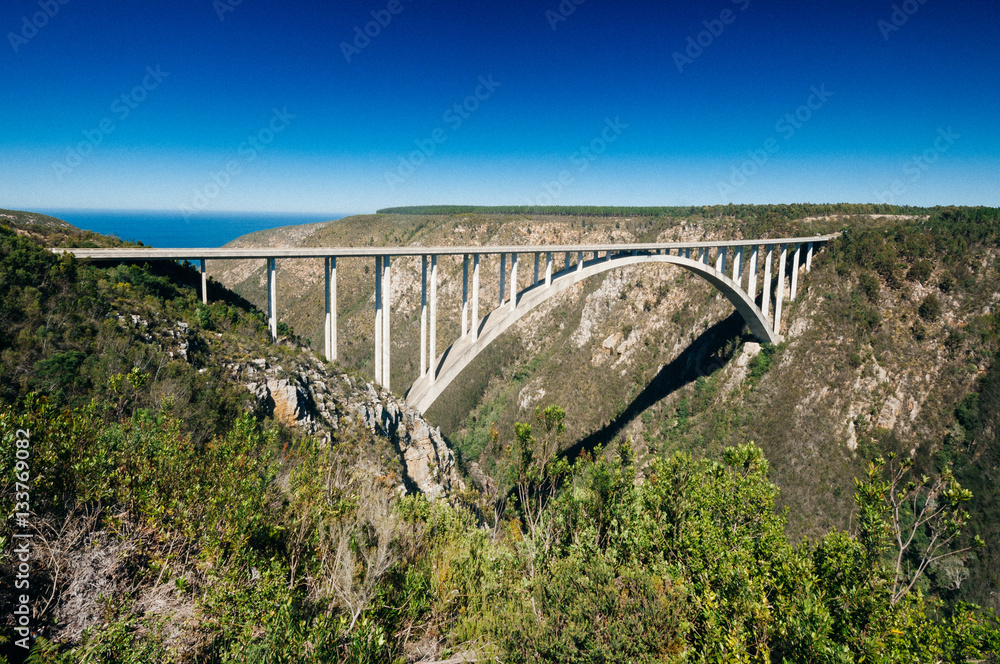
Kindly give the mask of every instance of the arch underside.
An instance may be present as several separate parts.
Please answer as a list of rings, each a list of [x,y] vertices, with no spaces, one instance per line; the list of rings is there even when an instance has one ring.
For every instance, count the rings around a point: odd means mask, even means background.
[[[406,393],[406,400],[421,412],[425,412],[458,375],[493,341],[525,315],[546,300],[588,278],[610,270],[644,263],[664,263],[680,266],[701,277],[718,289],[734,306],[757,338],[765,342],[776,343],[778,339],[769,322],[750,296],[735,282],[712,266],[680,256],[666,255],[627,255],[586,261],[580,269],[575,266],[552,275],[551,285],[547,285],[542,281],[516,294],[517,304],[512,308],[509,300],[475,323],[473,329],[464,337],[460,338],[432,362],[431,371],[417,379]]]

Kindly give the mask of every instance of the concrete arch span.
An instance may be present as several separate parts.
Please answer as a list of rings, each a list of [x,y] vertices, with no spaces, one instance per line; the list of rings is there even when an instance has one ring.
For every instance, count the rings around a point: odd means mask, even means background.
[[[516,294],[516,307],[507,302],[473,324],[473,329],[450,346],[438,357],[434,359],[429,372],[416,380],[406,393],[406,400],[421,412],[425,412],[452,382],[487,346],[524,316],[546,300],[588,278],[611,270],[638,264],[666,263],[684,268],[709,282],[725,296],[741,315],[754,335],[764,342],[775,343],[779,340],[766,317],[750,296],[737,283],[710,265],[678,255],[653,254],[649,255],[628,255],[592,260],[552,275],[551,285],[542,281]]]

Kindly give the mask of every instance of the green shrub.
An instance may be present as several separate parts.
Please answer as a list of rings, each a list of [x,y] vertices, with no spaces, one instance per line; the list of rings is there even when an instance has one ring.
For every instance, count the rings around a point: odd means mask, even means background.
[[[919,283],[926,283],[933,271],[933,266],[930,261],[922,259],[913,263],[907,273],[907,279]]]
[[[936,321],[941,317],[942,309],[940,302],[935,294],[931,293],[924,298],[918,308],[918,313],[921,318],[930,322]]]
[[[880,284],[877,276],[868,272],[863,272],[859,277],[859,286],[861,291],[870,302],[877,302],[880,294]]]

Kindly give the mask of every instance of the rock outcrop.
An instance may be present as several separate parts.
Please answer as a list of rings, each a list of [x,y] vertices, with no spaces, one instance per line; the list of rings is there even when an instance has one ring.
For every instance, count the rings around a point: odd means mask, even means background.
[[[230,370],[257,399],[258,408],[281,423],[322,439],[331,440],[334,432],[346,425],[360,424],[373,433],[387,438],[397,450],[403,467],[405,483],[419,490],[432,500],[466,488],[457,471],[454,452],[448,447],[438,427],[431,426],[408,404],[370,381],[343,373],[334,373],[311,352],[295,360],[296,368],[287,370],[260,358],[244,365],[229,364]]]

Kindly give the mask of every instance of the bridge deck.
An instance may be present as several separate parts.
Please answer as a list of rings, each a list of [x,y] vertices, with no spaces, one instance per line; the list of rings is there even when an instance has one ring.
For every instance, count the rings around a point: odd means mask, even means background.
[[[304,258],[457,255],[565,252],[640,252],[683,249],[795,244],[827,241],[840,234],[807,237],[671,243],[601,244],[448,246],[428,247],[413,246],[399,247],[373,247],[252,248],[54,248],[55,253],[72,253],[79,259],[138,260],[261,259],[274,258]]]

